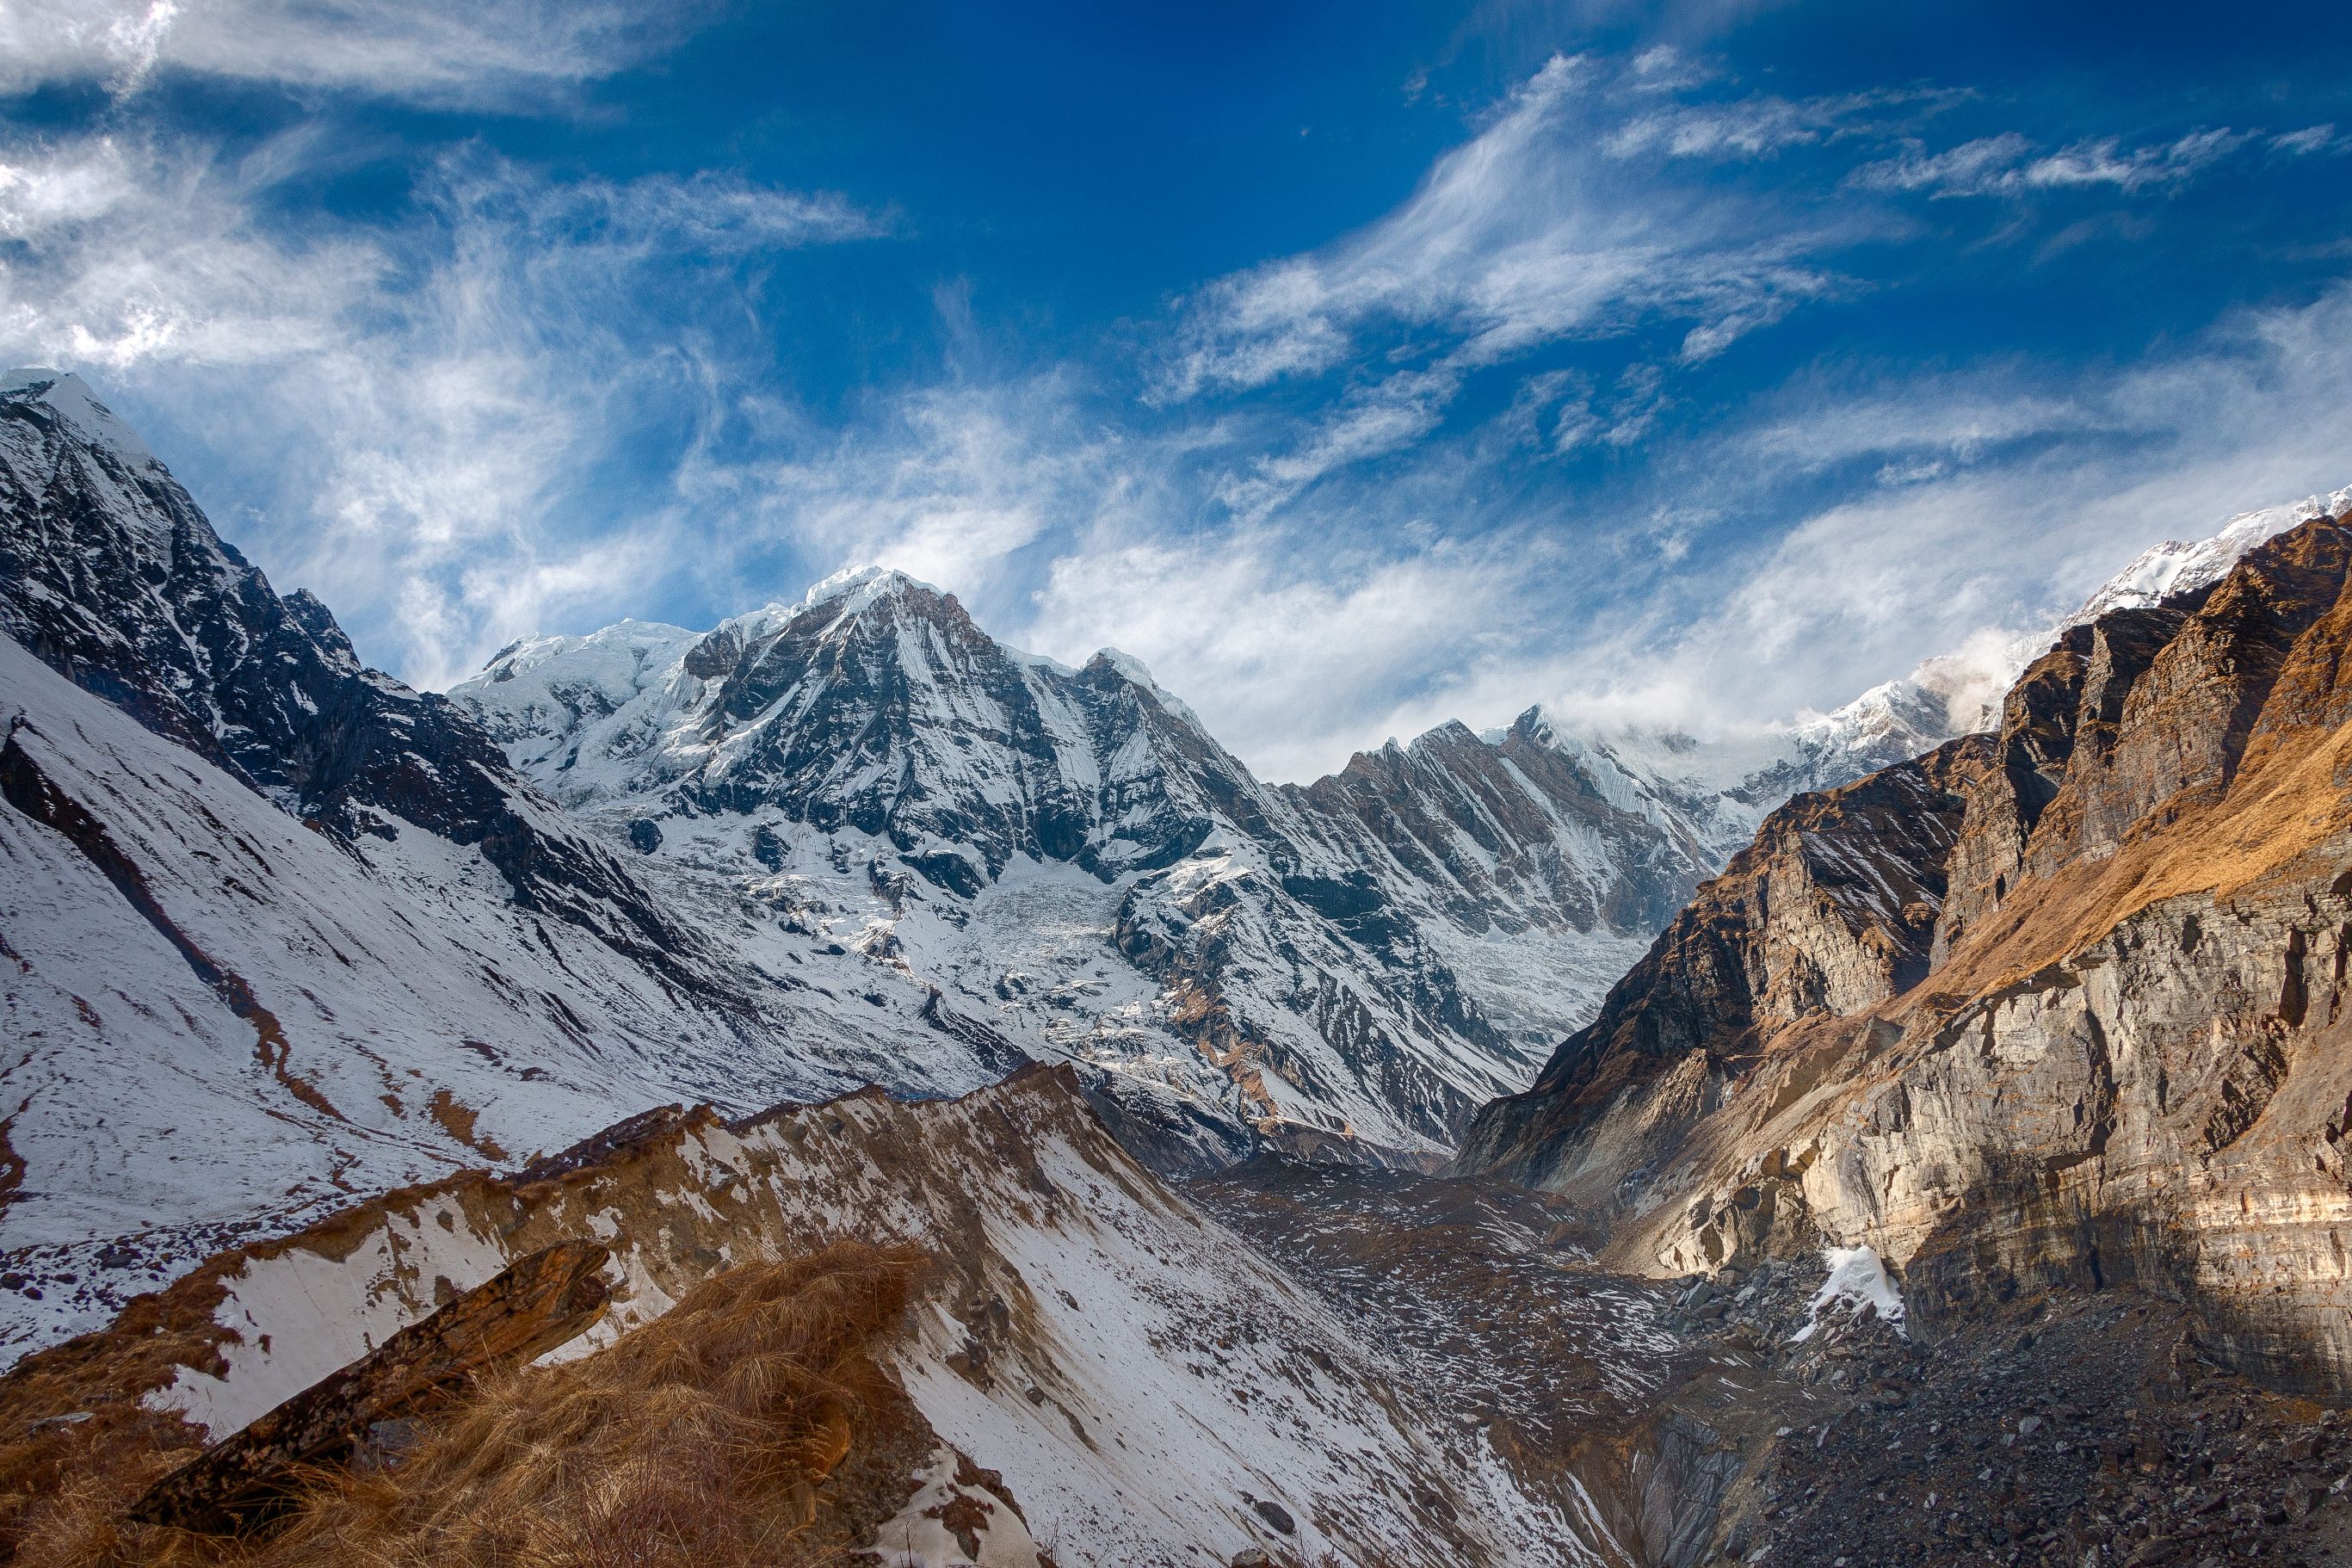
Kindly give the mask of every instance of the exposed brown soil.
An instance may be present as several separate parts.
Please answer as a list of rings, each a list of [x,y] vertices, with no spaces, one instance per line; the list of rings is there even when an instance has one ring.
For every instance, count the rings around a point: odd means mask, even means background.
[[[509,1158],[507,1152],[494,1140],[478,1131],[478,1112],[457,1099],[449,1089],[442,1087],[435,1091],[429,1102],[429,1110],[434,1119],[452,1139],[492,1161],[502,1163]]]

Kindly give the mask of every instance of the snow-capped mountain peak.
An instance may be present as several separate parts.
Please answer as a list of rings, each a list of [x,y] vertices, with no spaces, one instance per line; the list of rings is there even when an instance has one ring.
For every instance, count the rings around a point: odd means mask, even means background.
[[[841,602],[843,610],[853,614],[883,596],[914,591],[941,598],[949,596],[944,590],[898,569],[873,563],[837,570],[809,587],[793,609],[803,612],[819,605]]]
[[[134,470],[161,466],[133,429],[100,401],[77,374],[46,368],[22,368],[0,373],[0,397],[40,402],[57,413],[86,443],[112,452]]]
[[[2352,486],[2336,491],[2234,515],[2215,534],[2195,542],[2168,541],[2148,549],[2098,590],[2061,626],[2084,625],[2113,610],[2151,606],[2170,596],[2201,588],[2219,581],[2246,552],[2297,524],[2321,516],[2340,516],[2352,508]]]
[[[89,1260],[115,1237],[159,1268],[348,1196],[563,1144],[625,1114],[684,1098],[745,1109],[874,1082],[921,1095],[961,1091],[998,1077],[1018,1058],[986,1037],[944,1027],[927,987],[733,905],[682,910],[636,873],[635,860],[536,791],[460,706],[362,668],[326,606],[307,594],[283,596],[214,531],[191,497],[83,391],[46,374],[14,376],[0,395],[0,1016],[16,1049],[0,1069],[11,1111],[0,1134],[0,1248],[14,1268],[36,1252],[68,1288],[22,1296],[0,1321],[0,1352],[80,1324],[150,1277]],[[594,707],[681,658],[697,639],[684,629],[628,622],[591,637],[526,641],[493,661],[499,685]],[[787,971],[829,965],[855,979],[817,984]]]

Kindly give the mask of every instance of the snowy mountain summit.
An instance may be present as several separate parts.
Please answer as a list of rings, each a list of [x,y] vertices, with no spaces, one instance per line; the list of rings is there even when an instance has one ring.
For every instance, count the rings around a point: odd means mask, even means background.
[[[513,648],[454,693],[537,780],[576,806],[627,806],[640,839],[718,815],[741,820],[745,832],[701,841],[706,855],[733,850],[745,867],[777,863],[786,842],[804,828],[886,841],[900,866],[941,889],[970,896],[998,879],[1016,857],[1076,863],[1106,876],[1165,865],[1198,847],[1212,828],[1213,806],[1194,786],[1240,771],[1183,710],[1173,708],[1131,661],[1106,654],[1076,671],[1000,647],[978,629],[952,596],[898,574],[868,569],[827,579],[795,605],[770,605],[698,636],[628,621],[581,639],[541,639]]]
[[[2168,541],[2149,548],[2099,589],[2063,625],[2088,625],[2111,610],[2150,607],[2171,596],[2190,593],[2218,582],[2247,552],[2296,525],[2315,518],[2340,516],[2352,507],[2352,486],[2324,495],[2315,495],[2295,502],[2252,510],[2231,517],[2216,533],[2196,542]]]
[[[1437,1157],[1471,1108],[1516,1083],[1779,799],[1906,757],[1945,738],[1943,705],[1912,683],[1892,683],[1837,713],[1732,750],[1671,736],[1591,736],[1561,728],[1539,709],[1483,738],[1457,723],[1354,759],[1340,773],[1303,787],[1261,782],[1131,658],[1104,649],[1077,670],[1002,645],[976,626],[953,595],[895,572],[867,566],[700,633],[636,622],[512,646],[449,695],[505,746],[514,764],[688,907],[751,900],[939,987],[944,1005],[1034,1058],[1078,1062],[1131,1138],[1168,1163],[1213,1165],[1265,1141],[1375,1159]]]
[[[878,1083],[908,1094],[959,1093],[1001,1077],[1011,1062],[941,1028],[926,988],[858,972],[848,997],[785,975],[796,959],[823,967],[817,942],[749,922],[683,919],[617,851],[532,787],[464,710],[362,667],[324,605],[305,594],[284,596],[215,533],[192,499],[78,380],[46,371],[0,377],[0,1016],[14,1047],[0,1067],[0,1256],[32,1285],[0,1302],[0,1357],[89,1321],[228,1240],[293,1226],[352,1196],[560,1147],[635,1111],[683,1099],[748,1108]]]

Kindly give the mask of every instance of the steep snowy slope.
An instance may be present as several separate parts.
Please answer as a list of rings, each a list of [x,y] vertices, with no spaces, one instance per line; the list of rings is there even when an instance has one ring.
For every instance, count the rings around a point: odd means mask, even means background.
[[[742,1109],[877,1082],[912,1092],[956,1092],[998,1077],[1019,1058],[969,1035],[903,972],[794,931],[768,910],[671,911],[613,854],[511,773],[495,746],[457,710],[359,668],[320,605],[284,602],[224,544],[167,475],[70,380],[19,376],[0,407],[0,1354],[82,1323],[234,1234],[291,1225],[323,1203],[563,1143],[628,1111],[687,1098]]]
[[[442,700],[362,668],[325,606],[304,594],[280,600],[261,574],[216,537],[193,500],[74,376],[19,370],[0,380],[0,630],[64,675],[337,836],[395,836],[400,820],[480,851],[511,881],[517,900],[595,932],[601,940],[693,984],[695,947],[689,934],[665,921],[610,854],[525,790],[519,793],[497,750]]]

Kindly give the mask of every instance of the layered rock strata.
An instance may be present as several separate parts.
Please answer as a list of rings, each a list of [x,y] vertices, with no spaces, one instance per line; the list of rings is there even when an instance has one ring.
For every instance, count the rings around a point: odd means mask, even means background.
[[[1531,1092],[1493,1105],[1474,1126],[1462,1163],[1580,1196],[1613,1216],[1613,1257],[1677,1274],[1832,1243],[1874,1247],[1895,1267],[1922,1318],[2057,1285],[2096,1290],[2132,1281],[2189,1304],[2214,1354],[2282,1385],[2352,1387],[2352,1194],[2342,1152],[2352,1100],[2344,1016],[2352,936],[2352,729],[2351,527],[2320,517],[2252,551],[2215,584],[2070,628],[2008,694],[1999,731],[1783,809],[1612,993],[1599,1021],[1564,1044]]]

